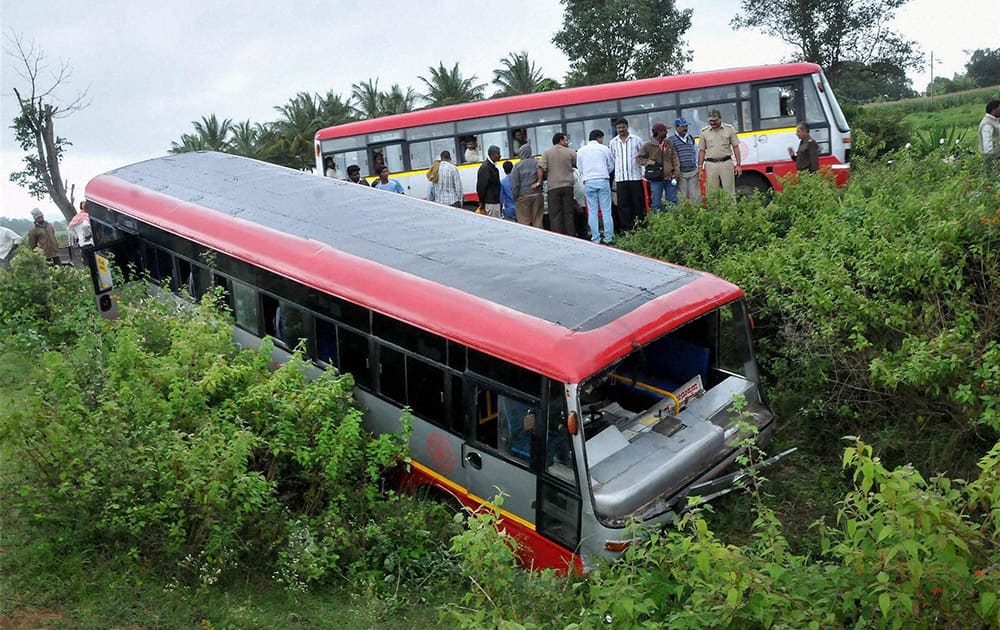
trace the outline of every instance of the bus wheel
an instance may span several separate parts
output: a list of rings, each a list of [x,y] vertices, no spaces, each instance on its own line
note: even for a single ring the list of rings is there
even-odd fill
[[[736,193],[738,197],[752,197],[756,191],[764,195],[769,195],[772,189],[769,181],[757,173],[748,173],[740,176],[736,179]]]

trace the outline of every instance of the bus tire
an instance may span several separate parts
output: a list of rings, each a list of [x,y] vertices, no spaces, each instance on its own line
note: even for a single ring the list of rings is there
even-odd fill
[[[756,192],[769,196],[772,189],[770,182],[758,173],[745,173],[736,178],[736,193],[737,197],[752,197]]]

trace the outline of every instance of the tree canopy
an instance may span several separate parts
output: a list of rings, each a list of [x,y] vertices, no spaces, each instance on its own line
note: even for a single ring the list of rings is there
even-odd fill
[[[565,7],[562,28],[553,38],[553,42],[572,60],[566,80],[567,85],[585,85],[652,77],[680,73],[692,56],[684,36],[691,26],[692,9],[679,10],[674,0],[561,0]]]
[[[543,71],[531,61],[526,51],[512,52],[499,61],[502,67],[493,71],[493,84],[499,88],[492,96],[499,97],[535,93],[559,88],[559,83],[551,78],[545,77]]]
[[[969,62],[965,66],[968,77],[974,81],[978,86],[985,87],[1000,84],[1000,48],[994,49],[978,49],[972,52]]]
[[[444,66],[443,62],[439,62],[439,67],[428,67],[429,78],[424,76],[419,77],[427,88],[427,92],[423,95],[429,106],[433,107],[463,103],[482,99],[486,85],[475,83],[477,76],[473,75],[468,78],[463,77],[457,61],[450,70]]]
[[[794,48],[793,59],[821,64],[840,96],[846,100],[866,100],[860,95],[905,96],[910,84],[905,78],[905,70],[918,67],[924,59],[916,43],[903,37],[889,28],[897,10],[909,0],[794,0],[778,3],[761,0],[741,0],[741,13],[732,18],[731,25],[737,29],[752,29],[783,40]],[[893,86],[890,95],[882,88],[886,85]],[[899,86],[899,76],[905,82]]]

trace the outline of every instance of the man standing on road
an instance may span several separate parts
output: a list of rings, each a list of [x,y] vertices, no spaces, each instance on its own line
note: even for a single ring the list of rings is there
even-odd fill
[[[516,219],[518,223],[540,228],[543,227],[544,212],[544,201],[542,197],[542,178],[539,171],[538,162],[532,154],[532,149],[529,143],[525,142],[518,150],[519,161],[514,167],[510,177],[511,188],[515,203],[515,209]]]
[[[501,218],[500,193],[500,176],[497,162],[500,158],[501,153],[499,147],[492,145],[487,150],[487,160],[482,163],[477,174],[477,193],[479,197],[479,205],[490,217]]]
[[[1000,114],[1000,100],[990,100],[986,106],[986,112],[978,127],[978,146],[980,154],[984,157],[984,165],[994,169],[1000,162],[1000,122],[998,118]]]
[[[451,161],[451,153],[444,149],[440,154],[440,160],[437,181],[433,184],[434,200],[441,204],[454,207],[461,208],[464,200],[464,194],[459,170]]]
[[[674,131],[667,137],[674,147],[679,160],[680,172],[678,178],[678,192],[680,197],[688,199],[693,203],[699,203],[701,199],[701,190],[697,157],[697,150],[695,140],[688,132],[688,121],[682,117],[674,120]]]
[[[735,177],[742,175],[741,159],[738,136],[733,126],[722,122],[721,112],[717,109],[712,109],[709,113],[709,125],[700,131],[699,163],[704,170],[706,178],[706,196],[720,188],[735,197]]]
[[[575,179],[573,170],[576,166],[576,152],[569,147],[569,137],[558,131],[553,137],[553,146],[544,152],[539,163],[539,174],[546,173],[548,184],[548,198],[550,227],[552,231],[572,236],[576,235],[574,219],[575,205],[573,198]]]
[[[617,205],[619,214],[615,222],[621,230],[631,230],[645,218],[645,197],[643,183],[643,170],[637,161],[638,154],[642,147],[641,139],[630,133],[628,122],[620,118],[615,121],[616,136],[608,144],[614,159],[614,176],[617,195]]]
[[[588,144],[580,148],[577,154],[578,168],[585,187],[591,240],[595,243],[612,243],[614,235],[614,223],[611,210],[611,198],[610,175],[614,168],[614,159],[609,148],[603,145],[604,133],[599,129],[595,129],[590,132]],[[599,209],[603,220],[604,237],[602,242],[598,215]]]

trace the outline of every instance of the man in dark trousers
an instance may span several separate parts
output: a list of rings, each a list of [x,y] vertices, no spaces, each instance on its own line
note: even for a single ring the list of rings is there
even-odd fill
[[[477,176],[477,193],[479,197],[479,206],[487,215],[498,218],[502,217],[500,201],[500,176],[497,164],[501,154],[500,148],[492,144],[488,149],[487,155],[488,159],[481,164]]]

